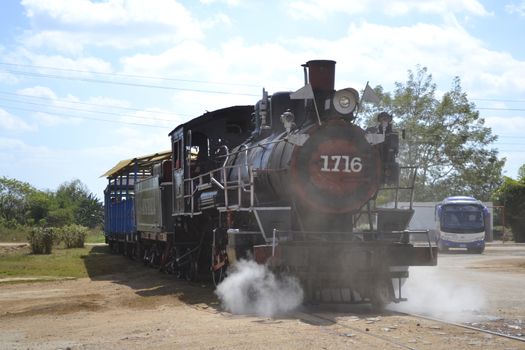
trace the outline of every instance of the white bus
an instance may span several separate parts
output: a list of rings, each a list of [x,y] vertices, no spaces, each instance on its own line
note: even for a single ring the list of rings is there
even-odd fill
[[[446,198],[440,203],[436,205],[435,215],[436,219],[437,227],[436,231],[437,235],[438,246],[441,251],[445,251],[451,248],[463,248],[470,252],[479,253],[483,253],[485,246],[485,238],[487,230],[490,230],[490,218],[488,208],[480,201],[472,197],[464,196],[455,196]]]

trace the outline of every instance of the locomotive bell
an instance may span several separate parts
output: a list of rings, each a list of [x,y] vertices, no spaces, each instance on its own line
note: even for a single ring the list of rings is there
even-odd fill
[[[283,124],[287,132],[291,132],[290,131],[294,126],[295,128],[295,117],[293,113],[289,109],[281,115],[281,121]]]

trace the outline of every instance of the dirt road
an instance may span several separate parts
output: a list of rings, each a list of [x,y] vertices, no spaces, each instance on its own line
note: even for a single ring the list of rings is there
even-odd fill
[[[25,283],[0,283],[0,349],[140,349],[145,348],[166,349],[347,349],[351,347],[359,349],[397,348],[416,349],[466,349],[479,348],[502,349],[525,349],[525,343],[514,341],[417,318],[388,312],[374,314],[357,309],[343,312],[336,312],[325,309],[303,309],[274,318],[234,315],[222,311],[211,286],[174,280],[173,276],[165,275],[137,264],[133,272],[83,279]],[[433,296],[435,304],[441,304],[443,310],[448,310],[447,297],[454,303],[468,303],[468,308],[455,305],[461,312],[462,321],[480,324],[495,322],[515,334],[525,327],[525,303],[521,301],[525,284],[525,246],[509,245],[505,246],[492,246],[482,255],[449,254],[440,256],[439,266],[430,278],[428,271],[412,271],[413,279],[405,287],[413,287],[412,298],[417,293],[431,294],[436,288],[426,291],[419,286],[434,284],[442,289],[457,288],[455,293]],[[417,299],[406,307],[418,307],[418,303],[428,304],[428,299]],[[419,311],[432,314],[433,309],[420,307]],[[474,298],[469,292],[481,290]],[[451,298],[459,292],[462,298]]]

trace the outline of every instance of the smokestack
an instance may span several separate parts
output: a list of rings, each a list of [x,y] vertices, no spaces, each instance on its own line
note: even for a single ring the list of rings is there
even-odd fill
[[[309,73],[309,82],[313,90],[319,90],[327,92],[331,92],[334,90],[335,68],[336,62],[331,60],[312,60],[307,62],[305,66],[308,67]]]

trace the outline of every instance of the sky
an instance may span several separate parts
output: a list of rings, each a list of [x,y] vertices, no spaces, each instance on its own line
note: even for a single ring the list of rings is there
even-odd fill
[[[498,139],[494,146],[506,160],[505,176],[516,177],[519,167],[525,163],[525,80],[525,0],[250,0],[154,0],[5,0],[0,3],[0,175],[30,183],[38,189],[54,191],[63,182],[79,179],[101,199],[107,182],[101,175],[121,160],[170,149],[169,132],[178,125],[207,111],[239,104],[254,104],[261,96],[263,87],[270,92],[298,90],[304,83],[301,64],[313,59],[337,60],[335,89],[354,87],[361,92],[368,80],[372,86],[381,85],[385,91],[393,91],[396,82],[406,82],[409,70],[426,67],[437,87],[437,97],[452,88],[454,76],[460,77],[462,88]]]

